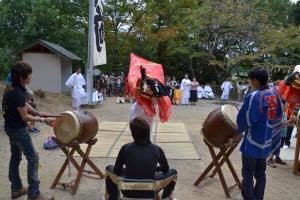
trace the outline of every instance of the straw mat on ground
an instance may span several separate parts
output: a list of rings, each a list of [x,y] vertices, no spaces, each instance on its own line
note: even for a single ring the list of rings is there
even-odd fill
[[[200,159],[198,154],[195,148],[183,123],[167,123],[163,124],[158,122],[153,123],[151,138],[153,142],[160,146],[164,151],[168,159]],[[129,124],[126,122],[103,122],[99,124],[99,131],[96,137],[98,141],[92,148],[90,155],[90,157],[106,157],[113,158],[117,157],[119,151],[122,146],[127,143],[132,142],[132,139],[129,128]],[[87,147],[87,144],[81,144],[81,147],[84,151]],[[77,153],[73,155],[78,156]]]

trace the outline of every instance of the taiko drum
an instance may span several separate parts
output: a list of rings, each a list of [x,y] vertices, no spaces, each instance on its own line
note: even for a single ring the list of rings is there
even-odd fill
[[[223,105],[215,110],[209,114],[207,118],[203,124],[203,126],[202,130],[205,141],[209,143],[211,145],[218,148],[222,147],[227,143],[229,139],[234,139],[238,136],[240,135],[237,131],[237,125],[236,121],[238,112],[238,108],[232,105]]]
[[[64,144],[69,144],[74,140],[75,140],[79,143],[86,143],[88,142],[95,137],[98,131],[98,122],[95,116],[89,112],[85,111],[65,111],[56,119],[55,123],[54,132],[57,139],[58,140]]]

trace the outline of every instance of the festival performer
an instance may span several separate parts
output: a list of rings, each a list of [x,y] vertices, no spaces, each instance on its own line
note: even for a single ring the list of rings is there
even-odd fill
[[[3,114],[5,122],[5,131],[9,138],[11,150],[11,157],[9,165],[9,179],[11,182],[11,196],[13,200],[23,195],[28,194],[28,200],[46,200],[55,199],[52,197],[48,198],[40,192],[39,188],[38,171],[39,159],[34,147],[29,133],[27,129],[27,122],[49,122],[43,117],[43,113],[38,112],[26,103],[26,98],[25,94],[26,90],[25,86],[31,82],[32,67],[28,64],[24,62],[17,62],[13,67],[11,71],[12,83],[11,88],[4,93],[2,104],[3,108]],[[27,174],[29,186],[28,189],[23,186],[19,172],[19,165],[22,158],[22,153],[24,154],[28,162],[27,169]],[[36,115],[35,117],[28,113]]]
[[[293,115],[294,109],[297,103],[299,102],[300,98],[300,65],[296,65],[293,73],[289,74],[284,80],[279,81],[279,86],[278,93],[281,98],[288,101],[288,106],[285,112],[286,112],[287,116],[288,119],[296,117],[294,116]]]
[[[87,95],[83,87],[85,84],[86,86],[86,82],[84,78],[81,73],[81,69],[79,67],[76,72],[70,76],[66,83],[66,86],[72,89],[72,105],[73,109],[80,109],[80,105],[86,103],[87,99]]]
[[[106,181],[106,199],[111,200],[118,200],[118,193],[117,184],[113,177],[120,176],[131,179],[152,179],[163,182],[163,188],[162,199],[165,200],[173,200],[172,193],[175,189],[177,170],[169,168],[169,165],[163,150],[158,146],[152,143],[150,139],[150,128],[147,122],[142,118],[136,118],[130,121],[130,129],[134,141],[123,146],[119,152],[114,166],[110,165],[106,167],[107,176]],[[129,198],[153,198],[154,195],[153,191],[123,191],[124,195]],[[159,163],[159,169],[157,166]]]
[[[188,76],[189,75],[185,74],[185,78],[183,80],[182,78],[181,84],[182,96],[181,100],[183,105],[187,105],[189,104],[190,92],[191,86],[191,82],[189,78],[188,80]]]
[[[197,88],[199,85],[199,84],[195,77],[194,77],[192,82],[191,84],[190,99],[191,105],[196,105],[196,103],[198,100],[197,92]]]
[[[215,97],[212,89],[209,83],[208,82],[204,88],[204,98],[207,99],[214,99],[214,97]]]
[[[280,100],[274,92],[268,89],[268,73],[264,68],[256,67],[249,71],[248,76],[250,80],[251,86],[255,91],[246,97],[237,117],[238,131],[241,134],[245,132],[243,141],[240,150],[242,153],[242,195],[244,199],[249,200],[259,199],[262,200],[264,197],[264,193],[266,182],[266,176],[265,172],[266,168],[266,158],[270,155],[272,138],[273,131],[278,131],[272,128],[281,121],[283,111],[281,107]],[[255,187],[253,183],[253,175],[256,180]]]
[[[174,103],[175,105],[179,105],[182,97],[182,90],[181,90],[179,85],[177,85],[174,92]]]
[[[279,81],[278,88],[278,93],[280,97],[288,102],[288,106],[286,107],[285,112],[287,116],[287,119],[291,119],[294,121],[296,120],[299,108],[297,104],[299,105],[300,97],[300,65],[296,65],[294,70],[293,73],[289,74],[284,80]],[[283,148],[289,148],[290,144],[290,140],[294,126],[290,124],[289,123],[287,130],[285,141]]]
[[[143,118],[148,124],[150,128],[151,133],[152,132],[153,122],[153,116],[150,116],[145,114],[143,106],[136,102],[135,101],[131,107],[129,114],[129,121],[130,121],[138,117]]]
[[[228,101],[230,94],[230,90],[234,88],[233,87],[231,83],[227,77],[226,81],[223,82],[221,86],[222,92],[221,100],[226,101]]]
[[[128,76],[128,81],[131,93],[135,98],[137,104],[133,104],[131,111],[139,111],[142,106],[145,115],[149,118],[153,118],[156,113],[155,106],[158,104],[160,121],[163,122],[167,122],[171,114],[171,103],[168,92],[165,86],[163,69],[162,65],[151,62],[137,56],[133,54],[131,54],[130,70]],[[131,116],[135,116],[138,114],[131,113]],[[151,129],[151,123],[150,126]]]

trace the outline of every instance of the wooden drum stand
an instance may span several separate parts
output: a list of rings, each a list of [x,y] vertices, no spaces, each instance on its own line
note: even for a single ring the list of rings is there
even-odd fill
[[[193,185],[197,186],[204,180],[209,177],[212,178],[217,174],[218,174],[220,180],[224,191],[227,198],[230,198],[230,192],[234,187],[238,186],[239,189],[241,189],[241,183],[237,174],[229,158],[229,157],[242,139],[242,135],[240,136],[234,140],[232,140],[228,143],[222,147],[220,149],[220,153],[216,154],[213,146],[212,146],[204,139],[205,144],[207,145],[211,155],[212,159],[212,161],[204,171],[199,177]],[[225,162],[226,162],[235,180],[236,184],[228,188],[227,184],[224,177],[221,166],[222,167],[223,166]],[[208,177],[207,175],[212,171],[212,172]]]
[[[93,174],[98,175],[101,179],[105,177],[104,176],[103,174],[94,163],[90,160],[89,155],[92,147],[97,141],[97,139],[95,138],[88,142],[88,146],[85,153],[82,151],[78,142],[74,141],[70,144],[66,145],[60,142],[54,137],[52,137],[52,138],[59,146],[66,156],[67,157],[56,177],[53,182],[51,186],[51,189],[53,189],[58,185],[62,186],[64,189],[67,188],[71,188],[71,194],[74,195],[77,191],[79,184],[83,174],[83,172],[85,172],[89,174]],[[63,174],[69,164],[70,162],[75,167],[77,171],[77,175],[75,180],[69,183],[60,183],[59,181]],[[76,161],[73,156],[75,152],[76,151],[82,159],[82,162],[80,166]],[[84,169],[87,163],[94,171],[89,171]]]

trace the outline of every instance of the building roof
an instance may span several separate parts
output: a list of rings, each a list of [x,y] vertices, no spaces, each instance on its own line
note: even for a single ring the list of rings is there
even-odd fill
[[[21,53],[26,50],[34,46],[39,44],[47,48],[53,52],[62,56],[68,59],[73,60],[82,60],[81,58],[57,44],[47,41],[39,39],[38,40],[29,45],[25,47],[19,51],[17,51],[17,54]]]

